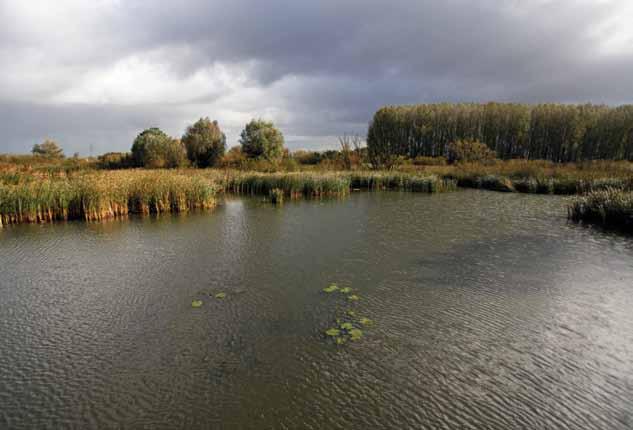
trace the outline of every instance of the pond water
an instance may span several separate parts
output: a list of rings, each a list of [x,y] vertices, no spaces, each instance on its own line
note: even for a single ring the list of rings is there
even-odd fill
[[[564,198],[472,191],[432,195],[393,192],[357,193],[340,200],[289,202],[278,208],[254,198],[229,199],[212,212],[105,222],[14,226],[0,231],[0,428],[373,429],[386,428],[493,429],[633,429],[633,239],[567,223]],[[361,340],[337,346],[323,335],[343,310],[352,309],[374,321]],[[331,283],[354,288],[361,300],[349,305],[342,294],[320,291]],[[201,308],[191,308],[194,298],[204,301]],[[213,297],[218,292],[226,293],[224,300]]]

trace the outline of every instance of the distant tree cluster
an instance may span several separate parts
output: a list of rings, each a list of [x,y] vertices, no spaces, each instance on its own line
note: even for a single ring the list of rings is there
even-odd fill
[[[613,108],[602,105],[574,105],[552,104],[531,105],[502,103],[481,104],[429,104],[406,106],[387,106],[378,110],[370,123],[367,136],[369,156],[373,164],[379,166],[391,165],[401,155],[409,158],[442,156],[449,158],[450,145],[456,142],[481,142],[498,157],[504,159],[516,158],[543,159],[559,162],[570,162],[589,159],[633,160],[633,104]]]
[[[54,140],[46,139],[43,143],[39,144],[35,144],[32,149],[33,155],[40,156],[52,159],[60,159],[64,158],[63,151]]]
[[[240,146],[231,150],[225,160],[226,144],[226,136],[221,130],[217,121],[212,121],[208,118],[200,118],[194,125],[189,126],[180,140],[172,138],[157,128],[146,129],[137,136],[132,146],[131,157],[134,166],[150,168],[172,168],[190,165],[202,168],[219,166],[222,162],[239,165],[243,160],[264,161],[276,163],[282,160],[284,153],[284,141],[282,133],[270,122],[259,120],[253,120],[247,124],[241,134]],[[104,154],[103,164],[108,165],[110,161],[116,162],[118,158],[122,163],[126,163],[126,158],[116,153]]]

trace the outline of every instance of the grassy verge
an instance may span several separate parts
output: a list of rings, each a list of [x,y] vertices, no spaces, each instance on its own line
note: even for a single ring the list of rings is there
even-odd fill
[[[610,188],[603,190],[593,191],[584,196],[578,197],[568,208],[569,218],[577,222],[584,222],[602,225],[606,227],[622,229],[633,233],[633,192]]]

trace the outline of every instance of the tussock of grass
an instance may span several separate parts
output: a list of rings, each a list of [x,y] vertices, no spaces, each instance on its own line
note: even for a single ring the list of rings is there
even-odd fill
[[[624,229],[633,232],[633,193],[612,188],[607,188],[603,190],[593,191],[585,196],[579,197],[568,207],[568,212],[569,218],[577,222],[585,222],[603,225],[603,226]]]

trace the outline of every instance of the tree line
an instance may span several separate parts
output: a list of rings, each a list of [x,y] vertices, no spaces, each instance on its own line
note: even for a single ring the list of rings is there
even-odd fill
[[[556,162],[571,162],[596,159],[633,160],[633,104],[616,107],[587,104],[582,105],[550,104],[531,105],[510,103],[464,104],[451,104],[446,103],[402,106],[386,106],[377,111],[370,123],[367,136],[367,143],[370,160],[375,166],[391,165],[399,155],[410,158],[448,156],[450,145],[459,141],[473,141],[483,143],[501,159],[521,158],[550,160]]]
[[[217,121],[212,121],[208,118],[202,118],[188,127],[180,140],[169,136],[160,129],[155,127],[144,130],[135,138],[130,153],[107,153],[99,156],[99,163],[101,167],[111,169],[136,167],[157,168],[175,168],[189,165],[201,168],[218,166],[226,152],[226,136],[221,130]],[[254,119],[245,126],[240,138],[240,146],[231,149],[230,154],[246,159],[274,162],[279,160],[284,152],[284,136],[272,123],[259,119]]]

